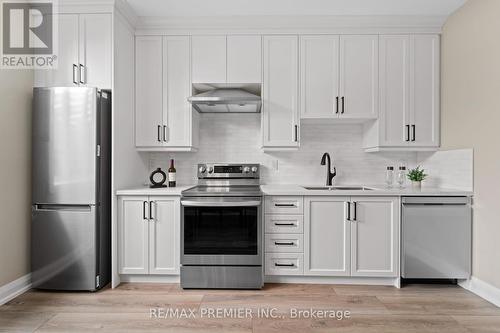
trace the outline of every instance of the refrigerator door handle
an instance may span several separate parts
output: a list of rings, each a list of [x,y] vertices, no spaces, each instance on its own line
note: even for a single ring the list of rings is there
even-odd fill
[[[78,204],[74,205],[68,204],[35,204],[34,206],[35,210],[42,211],[91,211],[92,206],[90,205],[86,205]]]

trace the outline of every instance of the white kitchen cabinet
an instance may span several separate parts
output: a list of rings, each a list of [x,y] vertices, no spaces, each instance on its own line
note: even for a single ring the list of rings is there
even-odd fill
[[[180,260],[180,246],[179,242],[180,238],[180,200],[176,197],[161,197],[150,197],[149,199],[153,206],[152,211],[151,221],[149,229],[149,274],[179,274]]]
[[[364,147],[366,151],[395,150],[435,150],[440,146],[439,101],[439,69],[439,35],[388,35],[380,36],[380,118],[374,123],[365,125]]]
[[[102,89],[112,89],[112,83],[112,14],[101,13],[97,14],[58,14],[58,27],[59,41],[57,53],[58,59],[58,65],[56,69],[44,70],[35,70],[34,79],[34,86],[39,87],[64,86],[95,86]]]
[[[347,208],[349,197],[331,197],[316,196],[305,198],[304,225],[304,275],[339,276],[350,276],[350,243],[351,239],[350,234],[351,223],[347,221]]]
[[[187,100],[191,93],[190,48],[190,36],[136,36],[136,89],[135,128],[136,134],[135,138],[136,146],[139,150],[158,151],[191,151],[195,149],[197,144],[195,131],[198,119]]]
[[[262,39],[260,35],[227,35],[227,83],[256,83],[260,84],[262,81]]]
[[[386,277],[398,277],[399,271],[399,199],[394,197],[351,197],[351,276]]]
[[[212,36],[204,35],[202,36],[192,36],[192,65],[193,75],[192,77],[193,83],[226,83],[226,35]]]
[[[298,97],[298,36],[288,36],[274,35],[274,36],[263,36],[264,71],[262,99],[263,99],[262,114],[262,127],[263,143],[262,145],[264,149],[275,150],[295,148],[299,147],[299,120]]]
[[[118,270],[120,274],[179,274],[179,255],[180,201],[178,197],[121,196],[118,203],[118,250],[119,266]]]
[[[119,273],[124,274],[148,274],[149,252],[148,246],[149,232],[149,222],[145,209],[148,198],[140,196],[124,196],[119,199],[118,212],[118,251]]]
[[[355,119],[359,118],[368,119],[375,119],[378,115],[378,35],[344,35],[340,37],[340,109],[339,113],[342,118]]]
[[[300,45],[301,52],[300,61],[300,70],[301,78],[300,82],[301,104],[301,118],[337,118],[340,112],[339,107],[339,36],[335,35],[308,35],[306,36],[301,36]]]

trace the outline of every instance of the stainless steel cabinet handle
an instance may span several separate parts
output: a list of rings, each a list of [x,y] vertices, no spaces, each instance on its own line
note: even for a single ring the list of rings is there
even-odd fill
[[[295,204],[291,203],[292,204],[288,204],[282,203],[283,204],[277,203],[273,204],[276,206],[274,207],[295,207]]]
[[[297,142],[298,142],[298,125],[295,125],[294,130],[294,136],[295,134],[294,141]]]
[[[342,107],[341,114],[344,114],[345,110],[345,98],[343,95],[341,99],[342,101]]]
[[[285,264],[275,263],[275,267],[293,267],[296,266],[292,263],[288,264]]]
[[[339,98],[337,95],[336,100],[336,112],[334,113],[338,114],[339,112]]]
[[[158,142],[161,142],[161,125],[158,125],[157,128],[157,138]]]
[[[146,209],[147,201],[143,201],[143,219],[146,220],[148,219],[146,215]]]
[[[409,142],[410,140],[410,125],[406,125],[406,136],[405,141]]]
[[[296,244],[293,242],[276,242],[275,240],[274,244],[280,246],[292,246]]]
[[[86,82],[86,74],[85,76],[86,72],[85,67],[83,64],[78,65],[80,66],[80,83],[85,84]]]
[[[295,224],[293,223],[273,223],[277,226],[295,226]]]
[[[73,82],[74,84],[78,84],[77,74],[78,66],[75,64],[73,64]]]
[[[412,140],[410,141],[414,142],[416,139],[416,127],[414,123],[412,126],[411,124],[412,130]]]
[[[149,218],[150,220],[154,220],[153,213],[152,215],[153,208],[152,210],[154,202],[153,201],[149,201]]]
[[[167,126],[165,125],[163,125],[163,141],[166,142],[167,142]]]
[[[347,221],[351,221],[351,215],[350,202],[346,202],[347,206]]]

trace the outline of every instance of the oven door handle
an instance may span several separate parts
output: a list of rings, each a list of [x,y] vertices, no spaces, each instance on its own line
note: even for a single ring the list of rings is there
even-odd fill
[[[181,200],[182,206],[191,207],[243,207],[260,206],[262,202],[257,200],[243,201],[216,201],[210,202],[206,201],[186,200]]]

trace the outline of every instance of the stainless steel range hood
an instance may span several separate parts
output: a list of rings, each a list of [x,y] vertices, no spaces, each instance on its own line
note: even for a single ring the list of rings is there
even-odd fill
[[[188,100],[197,111],[203,113],[222,113],[226,112],[237,113],[256,113],[260,112],[261,106],[261,97],[257,95],[244,90],[240,88],[217,88],[194,95],[188,98]]]

